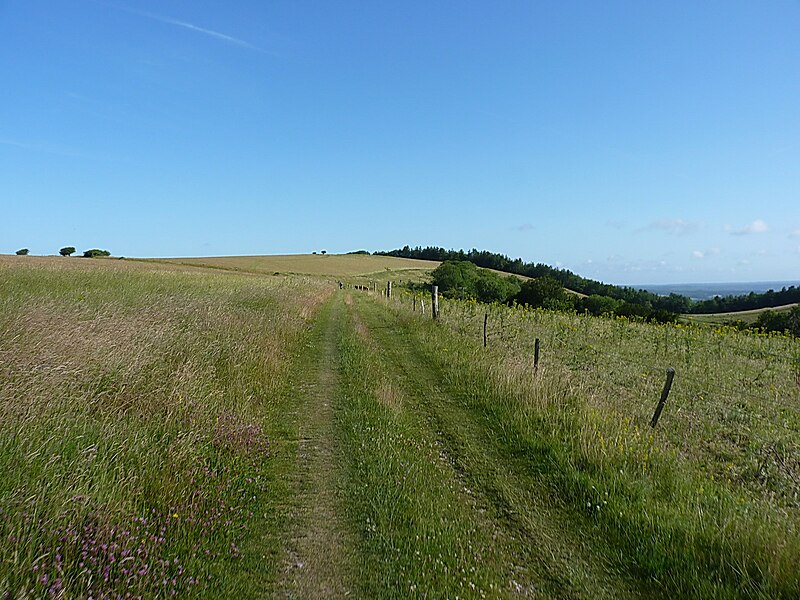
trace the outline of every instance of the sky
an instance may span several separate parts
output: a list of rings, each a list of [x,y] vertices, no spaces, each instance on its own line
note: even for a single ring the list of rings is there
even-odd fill
[[[800,278],[800,4],[797,0],[625,2],[451,1],[356,2],[177,0],[0,0],[0,254],[29,247],[31,254],[56,254],[62,246],[109,249],[114,255],[149,257],[273,254],[386,250],[411,245],[487,250],[570,269],[583,276],[619,284],[790,280]]]

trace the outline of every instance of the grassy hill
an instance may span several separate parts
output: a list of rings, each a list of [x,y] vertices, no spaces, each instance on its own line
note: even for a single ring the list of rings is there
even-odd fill
[[[402,278],[404,275],[410,279],[418,279],[437,267],[440,263],[436,261],[421,260],[357,254],[331,255],[298,254],[293,255],[209,257],[203,258],[174,258],[152,259],[160,263],[199,266],[234,271],[267,274],[301,274],[340,277],[358,277],[365,278],[389,275]]]
[[[800,598],[800,339],[670,323],[663,325],[442,299],[437,323],[401,288],[390,301],[375,293],[338,289],[332,278],[431,268],[362,256],[278,257],[286,267],[315,274],[275,276],[275,257],[154,261],[0,256],[0,598],[146,597],[231,598],[267,597],[448,598]],[[677,370],[672,391],[657,429],[649,424],[668,366]],[[535,348],[541,349],[539,368],[532,366]]]
[[[696,314],[687,314],[681,315],[681,319],[685,322],[703,323],[707,324],[720,325],[735,321],[741,321],[748,324],[755,323],[760,315],[764,312],[770,310],[779,313],[783,313],[791,311],[797,304],[796,303],[776,307],[734,312],[720,313]]]

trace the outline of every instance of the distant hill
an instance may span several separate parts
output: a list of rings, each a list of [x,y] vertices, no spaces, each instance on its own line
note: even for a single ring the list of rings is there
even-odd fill
[[[287,255],[242,256],[176,258],[147,259],[156,262],[264,274],[302,274],[320,276],[345,277],[355,277],[384,276],[388,273],[401,278],[405,274],[408,279],[417,279],[426,275],[440,264],[440,261],[422,260],[364,254],[309,254]]]

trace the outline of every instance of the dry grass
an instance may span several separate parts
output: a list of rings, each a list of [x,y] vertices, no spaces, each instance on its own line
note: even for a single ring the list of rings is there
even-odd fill
[[[287,418],[279,408],[279,394],[290,365],[309,324],[333,288],[299,278],[267,278],[117,260],[3,257],[0,263],[0,561],[0,597],[81,597],[129,591],[148,597],[171,592],[202,595],[225,587],[225,567],[242,556],[238,546],[261,498],[269,494],[269,434]]]
[[[319,276],[344,277],[388,275],[401,278],[405,272],[410,276],[418,275],[417,271],[431,272],[440,262],[383,256],[361,255],[328,255],[290,255],[211,257],[201,258],[172,258],[156,259],[160,263],[208,267],[220,269],[265,274],[302,274]]]

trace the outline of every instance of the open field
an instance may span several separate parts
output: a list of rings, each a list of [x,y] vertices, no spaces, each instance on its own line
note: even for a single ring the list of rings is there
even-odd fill
[[[796,338],[690,325],[661,325],[443,300],[438,323],[398,287],[392,301],[366,292],[339,289],[328,279],[375,272],[330,260],[339,273],[275,277],[270,266],[262,272],[169,262],[0,257],[0,597],[130,597],[428,598],[796,598],[800,596],[800,345]],[[656,430],[648,427],[668,366],[677,370],[673,391]],[[541,341],[541,363],[533,370],[534,339]],[[488,348],[483,348],[482,327],[488,312]]]
[[[690,322],[720,325],[731,322],[737,321],[741,321],[748,324],[755,323],[763,312],[770,310],[778,313],[791,311],[798,304],[790,304],[782,306],[768,308],[734,312],[705,314],[689,314],[681,315],[681,319],[685,322]]]
[[[168,263],[193,266],[201,266],[229,270],[265,274],[302,274],[335,277],[390,277],[401,278],[405,275],[409,278],[425,274],[436,268],[441,263],[434,261],[419,260],[391,257],[353,254],[349,255],[307,255],[246,256],[197,258],[177,258],[157,259],[159,263]]]

